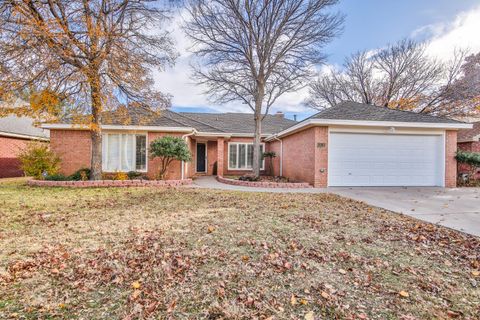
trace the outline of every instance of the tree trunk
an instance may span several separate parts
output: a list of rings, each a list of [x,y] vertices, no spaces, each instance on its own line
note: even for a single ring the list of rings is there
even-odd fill
[[[91,91],[92,117],[91,130],[91,142],[92,146],[91,157],[91,169],[90,180],[101,180],[102,176],[102,146],[101,123],[102,103],[100,87],[100,81],[99,77],[96,77],[90,81]]]
[[[263,83],[257,83],[258,87],[257,90],[257,94],[255,98],[255,110],[254,114],[255,126],[254,139],[252,172],[255,177],[260,177],[260,164],[261,156],[260,152],[261,134],[262,107],[263,103],[264,95],[264,88]]]

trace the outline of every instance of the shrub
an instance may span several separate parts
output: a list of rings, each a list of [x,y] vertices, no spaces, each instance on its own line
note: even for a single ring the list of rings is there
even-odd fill
[[[79,181],[85,181],[89,179],[90,173],[92,171],[88,168],[81,168],[71,175],[69,177],[70,180]]]
[[[165,136],[166,137],[158,138],[151,142],[150,147],[150,158],[160,158],[160,167],[158,175],[158,179],[164,179],[167,170],[171,163],[175,160],[188,162],[191,161],[191,156],[190,152],[186,143],[183,139],[179,137]]]
[[[21,163],[21,168],[27,176],[32,176],[36,179],[42,179],[48,175],[53,175],[57,173],[59,169],[60,162],[60,158],[52,152],[49,148],[48,144],[39,142],[35,142],[29,144],[18,156]]]
[[[119,180],[124,181],[122,180],[127,180],[129,179],[129,175],[128,177],[127,173],[123,172],[116,172],[113,178],[113,180]]]
[[[47,175],[45,178],[45,180],[54,181],[66,181],[71,180],[70,178],[62,174],[53,174],[51,175]]]
[[[260,177],[256,176],[253,174],[246,174],[244,175],[239,177],[239,180],[244,181],[259,181],[260,179]]]
[[[474,180],[475,178],[476,173],[480,167],[480,153],[476,152],[469,152],[460,150],[456,153],[456,157],[455,157],[458,162],[466,164],[470,166],[471,170],[470,174],[469,174]]]
[[[142,176],[142,173],[134,171],[129,171],[127,174],[128,178],[131,180],[139,178]]]

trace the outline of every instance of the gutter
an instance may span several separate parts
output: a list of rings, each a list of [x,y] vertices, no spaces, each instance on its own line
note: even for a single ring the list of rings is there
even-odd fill
[[[196,130],[192,127],[173,127],[151,126],[141,126],[119,125],[101,125],[101,130],[126,130],[139,131],[162,132],[182,132],[189,133]],[[88,130],[90,129],[87,125],[77,124],[78,125],[72,124],[42,124],[41,127],[47,129],[60,129],[83,130]]]
[[[8,137],[24,139],[33,140],[45,141],[49,141],[50,139],[45,137],[41,137],[28,135],[20,134],[13,133],[0,131],[0,136],[4,136]]]

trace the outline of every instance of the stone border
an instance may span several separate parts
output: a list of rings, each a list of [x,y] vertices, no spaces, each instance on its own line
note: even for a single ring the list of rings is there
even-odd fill
[[[56,187],[88,188],[91,187],[175,187],[192,184],[192,179],[184,179],[182,180],[106,180],[84,181],[58,181],[36,180],[28,180],[27,183],[29,186]]]
[[[300,182],[291,183],[289,182],[265,182],[257,181],[259,182],[251,181],[245,181],[230,179],[219,176],[217,176],[217,181],[227,184],[232,185],[250,187],[276,188],[312,188],[311,184]]]

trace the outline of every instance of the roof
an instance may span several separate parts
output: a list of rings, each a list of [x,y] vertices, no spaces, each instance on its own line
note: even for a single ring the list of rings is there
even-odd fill
[[[187,117],[185,117],[178,113],[168,110],[163,110],[159,112],[155,112],[145,107],[131,107],[129,108],[123,108],[113,112],[106,112],[102,115],[103,119],[103,124],[112,125],[122,125],[145,126],[174,127],[194,128],[199,131],[206,132],[218,132],[219,130],[208,125]]]
[[[426,114],[412,112],[408,111],[396,110],[385,107],[376,106],[372,105],[353,102],[343,102],[335,106],[324,110],[312,116],[311,119],[331,119],[346,120],[369,121],[381,121],[402,122],[425,123],[462,123],[462,122],[447,118],[434,116]]]
[[[471,129],[462,129],[458,131],[458,138],[457,138],[459,142],[480,141],[480,121],[478,122],[473,123],[473,128]]]
[[[200,121],[218,129],[222,132],[237,133],[254,133],[255,129],[255,124],[253,114],[247,113],[191,113],[183,112],[179,114],[195,120]],[[281,131],[297,123],[296,121],[285,118],[283,115],[266,115],[262,122],[262,133],[267,134],[273,134]]]
[[[34,124],[34,119],[27,117],[18,117],[14,115],[9,115],[5,117],[0,117],[0,136],[7,136],[23,138],[30,139],[40,139],[44,140],[49,138],[49,134],[48,130],[43,129],[39,127]],[[20,99],[18,99],[13,103],[8,104],[8,107],[16,107],[22,105],[24,102]],[[0,108],[6,105],[6,102],[0,101]]]
[[[255,129],[255,124],[253,114],[249,113],[207,113],[175,112],[168,110],[163,110],[159,112],[155,112],[145,107],[136,107],[120,108],[115,111],[104,112],[102,116],[102,121],[103,125],[158,127],[181,128],[192,128],[201,133],[249,134],[253,134]],[[262,133],[266,135],[274,134],[287,128],[299,122],[297,122],[278,115],[266,115],[262,122]],[[71,121],[66,121],[66,123],[71,123]]]
[[[19,117],[12,115],[6,117],[0,118],[0,137],[2,135],[22,138],[43,139],[49,139],[49,134],[48,130],[47,130],[34,126],[34,120],[30,118],[26,117]]]
[[[458,121],[451,119],[407,111],[395,110],[384,107],[377,106],[352,102],[343,102],[335,106],[328,108],[278,133],[274,136],[267,138],[269,140],[278,137],[282,137],[303,130],[308,127],[315,126],[332,126],[330,125],[351,126],[386,127],[420,128],[439,129],[464,129],[471,128],[471,124]]]

